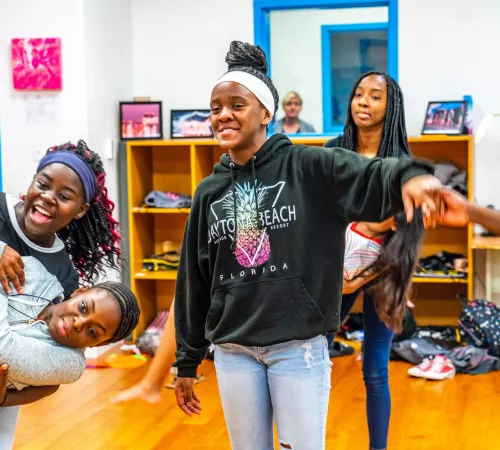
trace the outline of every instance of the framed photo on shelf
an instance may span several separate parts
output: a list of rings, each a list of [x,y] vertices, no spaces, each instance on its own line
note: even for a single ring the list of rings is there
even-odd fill
[[[424,124],[422,130],[422,135],[438,134],[453,135],[461,135],[463,133],[467,110],[467,102],[462,100],[458,101],[432,101],[428,103]]]
[[[121,127],[120,140],[138,140],[159,139],[163,139],[162,102],[120,102],[120,121]]]
[[[213,133],[210,121],[210,109],[192,109],[190,110],[171,110],[171,120],[170,127],[172,139],[181,138],[209,138],[213,137]]]

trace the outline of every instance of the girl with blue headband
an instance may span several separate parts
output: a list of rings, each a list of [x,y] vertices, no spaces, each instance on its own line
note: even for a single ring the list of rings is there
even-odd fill
[[[10,294],[9,280],[20,294],[24,280],[21,256],[33,256],[42,262],[52,274],[62,281],[67,298],[78,286],[78,275],[86,282],[92,282],[107,267],[118,270],[119,242],[118,222],[112,217],[114,203],[108,198],[103,165],[99,155],[89,149],[84,141],[80,140],[76,146],[70,143],[50,148],[40,162],[33,180],[22,201],[0,192],[0,285]]]
[[[105,267],[118,269],[119,247],[120,236],[118,230],[118,223],[112,216],[114,205],[108,197],[105,182],[105,172],[99,155],[89,149],[84,141],[80,140],[76,145],[69,143],[50,148],[40,162],[32,182],[22,200],[0,192],[0,285],[7,295],[23,294],[25,282],[23,257],[32,257],[38,260],[50,274],[54,275],[63,287],[63,298],[67,299],[78,289],[80,276],[86,284],[93,284]],[[57,386],[27,387],[19,392],[8,393],[8,405],[12,406],[34,402],[56,391]],[[12,430],[17,418],[17,408],[0,408],[0,432]]]

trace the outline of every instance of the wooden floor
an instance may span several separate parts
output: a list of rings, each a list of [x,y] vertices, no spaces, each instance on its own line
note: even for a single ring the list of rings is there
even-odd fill
[[[126,449],[225,450],[230,448],[223,417],[212,362],[205,362],[201,371],[208,377],[206,382],[197,386],[197,393],[201,397],[204,410],[202,416],[192,419],[183,415],[175,406],[172,391],[165,390],[165,399],[160,405],[153,407],[140,403],[117,406],[110,404],[108,399],[117,390],[129,386],[140,378],[145,369],[126,370],[110,369],[88,369],[80,382],[62,388],[53,396],[38,403],[23,408],[18,426],[15,450],[111,450]],[[391,363],[390,369],[393,410],[389,443],[389,449],[406,450],[435,450],[452,449],[475,450],[500,450],[500,373],[478,376],[460,375],[451,380],[436,382],[408,378],[406,371],[410,365],[403,363]],[[332,386],[327,435],[327,449],[346,450],[366,450],[368,446],[364,408],[365,400],[360,365],[353,356],[334,359]]]

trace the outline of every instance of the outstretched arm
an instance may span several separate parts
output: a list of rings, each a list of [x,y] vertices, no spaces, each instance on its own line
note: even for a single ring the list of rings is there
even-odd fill
[[[7,390],[8,380],[8,366],[5,364],[0,364],[0,407],[7,407],[23,405],[32,403],[52,394],[57,390],[59,386],[29,387],[21,391],[11,390]]]
[[[367,159],[354,152],[341,149],[333,149],[333,163],[332,167],[334,187],[334,193],[340,208],[348,222],[355,221],[363,221],[380,222],[400,212],[405,209],[408,221],[412,221],[414,208],[422,208],[426,224],[435,227],[440,203],[440,191],[442,186],[438,179],[433,176],[433,167],[428,163],[407,158],[403,159],[393,158],[379,158]]]
[[[28,404],[33,403],[44,398],[53,394],[58,390],[59,386],[38,386],[34,387],[28,387],[20,391],[10,389],[8,390],[5,399],[5,403],[1,406],[4,407],[19,406]]]
[[[347,223],[355,221],[380,222],[405,210],[409,221],[413,220],[413,209],[421,207],[426,225],[434,227],[439,212],[441,183],[432,175],[434,171],[433,166],[429,163],[408,158],[378,158],[368,159],[354,152],[339,148],[302,147],[297,150],[297,157],[302,159],[299,167],[304,177],[317,183],[319,182],[328,194],[326,197],[337,210],[341,218]]]
[[[469,221],[480,225],[484,227],[489,231],[500,236],[500,211],[487,208],[470,202],[464,197],[456,191],[451,189],[445,189],[442,194],[443,198],[444,208],[439,219],[439,224],[446,226],[455,227],[465,226]]]

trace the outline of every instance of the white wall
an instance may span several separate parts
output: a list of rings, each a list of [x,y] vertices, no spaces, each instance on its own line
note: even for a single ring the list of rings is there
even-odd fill
[[[129,99],[132,92],[132,69],[133,65],[132,48],[132,31],[131,8],[130,0],[84,0],[84,34],[85,53],[84,51],[87,108],[88,140],[89,147],[101,155],[107,175],[107,185],[110,198],[118,200],[118,180],[115,153],[116,145],[119,137],[118,108],[119,101]],[[107,279],[116,280],[119,275],[114,271],[107,271]],[[118,206],[113,216],[118,217]]]
[[[84,35],[85,52],[84,56],[87,94],[88,128],[88,141],[89,147],[101,155],[107,175],[107,181],[108,193],[111,199],[117,199],[118,193],[116,159],[113,158],[113,143],[117,143],[119,134],[118,107],[118,102],[128,98],[132,91],[132,36],[131,5],[129,0],[84,0]],[[86,350],[86,358],[97,358],[112,348],[112,346],[90,348]],[[119,272],[108,270],[106,274],[106,278],[113,281],[119,281]],[[113,216],[118,217],[118,207]]]
[[[303,99],[303,107],[300,117],[307,122],[312,123],[318,133],[323,131],[322,66],[321,25],[384,22],[388,21],[388,7],[378,7],[376,8],[324,10],[314,9],[304,10],[274,11],[270,13],[271,43],[271,77],[282,98],[287,91],[294,90],[299,92]],[[281,106],[277,119],[284,116]],[[356,58],[360,52],[356,51]]]
[[[87,121],[83,28],[82,0],[52,0],[45,2],[34,0],[19,0],[15,2],[3,0],[0,3],[0,128],[2,135],[2,160],[3,190],[16,195],[26,191],[37,166],[36,159],[40,149],[45,150],[51,145],[80,137],[87,137]],[[10,39],[19,37],[58,37],[62,39],[63,88],[61,92],[40,96],[54,102],[55,106],[55,120],[50,123],[26,123],[27,100],[36,98],[37,93],[24,93],[13,90],[11,74]]]
[[[170,138],[170,109],[209,108],[210,94],[213,84],[226,70],[224,59],[232,39],[253,42],[253,16],[251,0],[226,1],[220,0],[188,0],[184,1],[164,0],[132,0],[133,42],[133,96],[149,96],[154,100],[163,100],[164,137]]]

